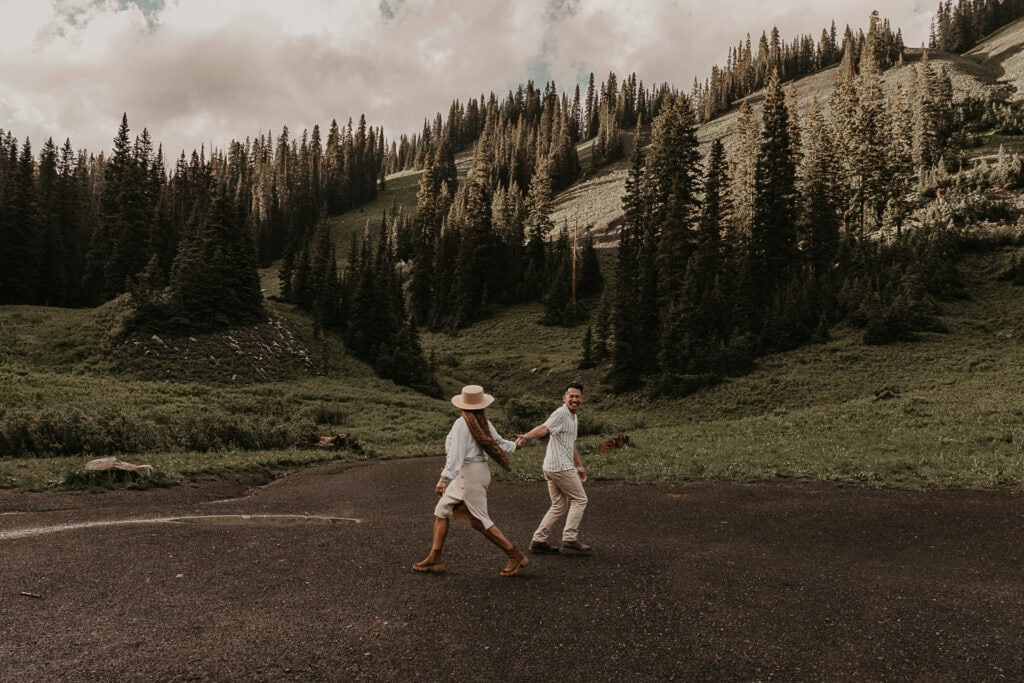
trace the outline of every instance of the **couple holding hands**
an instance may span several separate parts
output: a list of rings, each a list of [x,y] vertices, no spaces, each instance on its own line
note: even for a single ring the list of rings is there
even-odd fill
[[[490,456],[506,469],[510,469],[508,455],[535,438],[549,436],[543,468],[552,504],[532,536],[529,552],[556,554],[564,550],[582,553],[589,552],[591,547],[578,541],[578,530],[588,499],[583,487],[587,474],[575,444],[577,433],[577,411],[583,400],[583,385],[571,382],[566,388],[562,398],[563,403],[545,422],[518,436],[515,442],[504,439],[485,416],[485,409],[495,400],[478,385],[468,385],[450,401],[463,412],[446,437],[445,447],[447,460],[435,490],[440,499],[435,508],[432,549],[425,559],[412,565],[415,571],[439,573],[445,570],[442,552],[451,519],[467,514],[470,525],[506,553],[509,560],[499,575],[510,576],[529,563],[527,556],[505,536],[488,516],[487,491],[491,478],[486,456]],[[549,543],[551,528],[565,517],[561,547]]]

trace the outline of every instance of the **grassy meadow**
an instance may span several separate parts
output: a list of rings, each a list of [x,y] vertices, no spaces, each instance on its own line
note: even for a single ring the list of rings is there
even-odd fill
[[[527,396],[532,401],[558,394],[560,386],[574,376],[588,383],[580,443],[592,477],[639,481],[658,479],[752,481],[779,478],[821,480],[871,486],[924,487],[1019,488],[1024,482],[1024,407],[1019,390],[1024,383],[1024,290],[994,281],[997,273],[1008,261],[1010,252],[970,256],[961,266],[970,283],[972,299],[946,303],[943,319],[950,333],[922,335],[920,340],[879,347],[862,345],[860,330],[835,329],[831,341],[762,359],[753,374],[729,380],[679,401],[649,401],[641,395],[610,396],[600,385],[601,368],[582,372],[572,368],[582,329],[556,339],[550,328],[535,325],[541,311],[524,307],[498,320],[480,324],[453,340],[427,339],[426,346],[454,352],[501,396]],[[536,477],[543,449],[534,447],[514,476]],[[621,432],[629,437],[629,447],[600,452],[595,447]],[[884,388],[895,397],[875,399]]]
[[[490,415],[505,436],[530,428],[556,406],[562,385],[581,378],[588,386],[581,421],[580,447],[592,478],[637,482],[663,480],[748,482],[783,478],[888,487],[1020,488],[1024,482],[1024,406],[1019,393],[1024,381],[1024,289],[996,280],[1014,252],[1009,249],[968,256],[961,265],[972,298],[944,304],[945,334],[923,334],[920,340],[879,347],[862,345],[859,331],[838,328],[829,342],[762,359],[755,371],[679,400],[650,400],[641,393],[613,396],[599,383],[604,369],[576,370],[583,330],[538,325],[543,310],[535,304],[511,308],[454,336],[425,333],[422,340],[447,394],[455,394],[464,383],[480,383],[499,398]],[[300,315],[282,306],[276,309],[313,359],[271,380],[217,378],[217,349],[230,349],[217,334],[190,338],[205,351],[177,364],[178,376],[168,378],[160,361],[136,346],[130,359],[121,361],[110,349],[109,309],[90,311],[10,307],[0,309],[0,438],[68,443],[82,453],[0,459],[0,486],[38,489],[56,486],[93,456],[115,454],[131,462],[152,464],[164,478],[175,481],[235,470],[276,470],[325,461],[439,455],[454,412],[447,400],[430,399],[376,378],[369,368],[347,357],[336,340],[315,340]],[[295,440],[309,434],[351,434],[365,451],[297,449]],[[543,448],[534,444],[515,457],[514,471],[499,478],[539,479]],[[630,438],[627,446],[600,453],[597,446],[621,433]],[[888,389],[893,398],[875,400],[880,389]]]

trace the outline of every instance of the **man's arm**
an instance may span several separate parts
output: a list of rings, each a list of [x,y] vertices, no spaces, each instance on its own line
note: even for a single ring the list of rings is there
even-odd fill
[[[544,424],[540,424],[525,434],[519,435],[516,442],[517,447],[520,447],[530,440],[543,437],[549,434],[549,428]]]

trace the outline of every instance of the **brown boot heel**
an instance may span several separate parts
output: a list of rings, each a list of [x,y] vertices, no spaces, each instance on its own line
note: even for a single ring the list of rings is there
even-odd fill
[[[500,572],[500,576],[505,577],[515,575],[519,568],[529,565],[529,560],[525,554],[514,545],[511,550],[507,552],[509,558],[507,564]]]

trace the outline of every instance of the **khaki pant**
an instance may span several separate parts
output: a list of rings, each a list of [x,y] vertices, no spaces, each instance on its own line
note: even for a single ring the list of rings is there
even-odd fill
[[[578,472],[573,469],[557,472],[544,471],[544,475],[547,480],[551,506],[533,535],[533,540],[539,542],[548,542],[552,527],[565,517],[565,521],[562,537],[563,542],[577,540],[579,528],[588,499]]]

